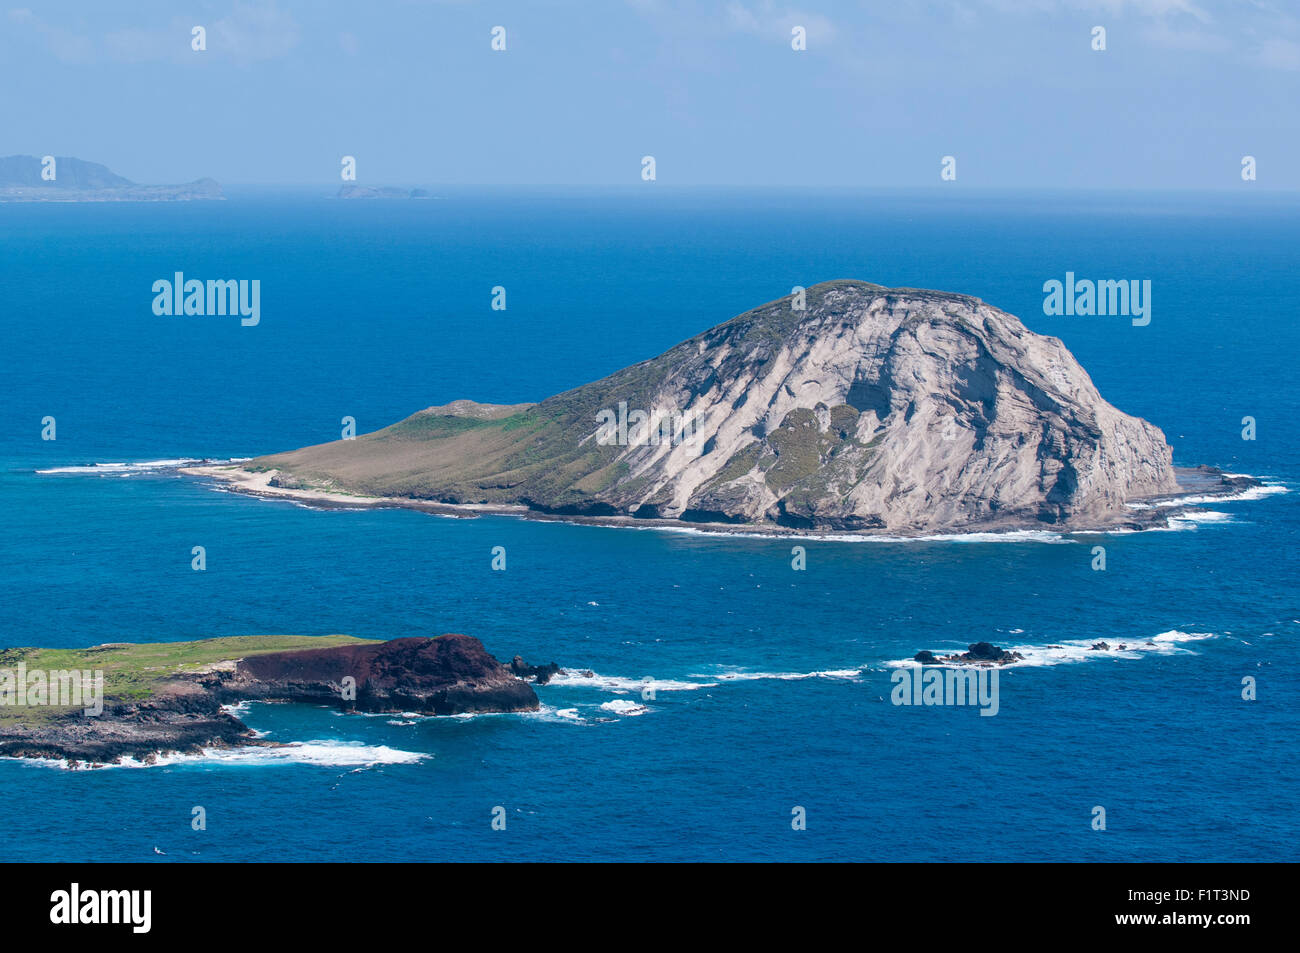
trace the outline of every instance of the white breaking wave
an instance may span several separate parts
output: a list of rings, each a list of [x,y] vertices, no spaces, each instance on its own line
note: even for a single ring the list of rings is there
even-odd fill
[[[430,754],[398,750],[384,745],[370,746],[360,742],[328,740],[314,740],[271,748],[245,747],[226,749],[206,749],[201,758],[219,763],[240,764],[281,764],[288,763],[330,766],[370,766],[380,764],[408,764],[431,758]],[[176,755],[159,757],[158,763],[181,763],[194,760],[196,756]]]
[[[1247,488],[1235,494],[1216,496],[1211,495],[1199,497],[1194,496],[1179,501],[1191,505],[1220,502],[1249,501],[1261,499],[1268,496],[1289,493],[1290,489],[1287,485],[1280,483],[1267,483],[1257,487]]]
[[[566,674],[553,675],[546,686],[583,687],[618,693],[640,692],[646,689],[657,691],[686,691],[715,686],[717,682],[705,682],[647,678],[640,679],[620,676],[605,676],[597,674],[587,677],[573,670],[566,670]]]
[[[1236,522],[1236,518],[1231,514],[1218,511],[1204,510],[1197,510],[1175,516],[1171,516],[1168,520],[1172,523],[1177,522],[1184,522],[1196,524],[1207,523],[1227,523]]]
[[[220,461],[201,458],[176,458],[135,462],[108,462],[85,465],[59,467],[35,470],[36,474],[89,474],[105,476],[155,472],[202,464],[215,465],[238,464],[253,458],[234,458],[224,461]]]
[[[752,672],[735,669],[719,673],[712,676],[697,676],[715,678],[722,682],[737,681],[778,680],[793,681],[817,678],[838,679],[851,679],[859,677],[863,670],[858,668],[850,669],[825,670],[802,673],[788,672]]]
[[[444,716],[425,716],[420,720],[424,722],[464,723],[482,719],[524,719],[555,723],[573,723],[574,719],[562,711],[572,711],[573,709],[558,710],[553,706],[540,702],[538,710],[510,712],[473,712]]]
[[[1145,510],[1187,505],[1199,505],[1216,503],[1257,500],[1272,495],[1290,493],[1290,487],[1284,483],[1273,482],[1254,487],[1250,487],[1231,494],[1192,494],[1155,502],[1137,502],[1125,504],[1131,509]],[[1225,476],[1246,476],[1242,475],[1225,474]]]
[[[603,710],[610,711],[620,715],[629,716],[636,716],[644,714],[650,710],[647,707],[628,700],[619,699],[603,703],[600,707]]]
[[[697,528],[688,526],[641,526],[618,524],[589,524],[599,528],[640,530],[640,531],[677,533],[710,537],[748,538],[761,540],[868,543],[965,542],[1039,542],[1056,544],[1077,542],[1058,533],[1044,530],[1017,530],[1001,532],[946,533],[915,536],[871,535],[808,532],[797,534],[786,534]]]
[[[862,675],[863,668],[853,668],[799,672],[748,671],[738,667],[719,666],[719,671],[711,673],[690,673],[685,679],[640,679],[618,676],[607,676],[594,673],[589,678],[570,670],[566,674],[553,676],[546,686],[539,686],[544,690],[552,686],[589,688],[616,694],[640,693],[647,688],[656,692],[690,691],[719,686],[724,683],[766,680],[794,681],[819,678],[836,679],[853,679]]]
[[[131,757],[123,757],[120,763],[96,765],[92,768],[84,761],[82,769],[141,768],[205,764],[238,765],[271,765],[300,764],[320,766],[367,767],[383,764],[409,764],[432,758],[431,754],[398,750],[383,745],[371,746],[359,742],[314,740],[272,747],[206,748],[199,754],[170,753],[158,755],[152,765]],[[40,759],[22,759],[35,765],[69,769],[68,760]]]
[[[1200,641],[1217,637],[1215,633],[1170,630],[1148,638],[1122,638],[1114,637],[1085,640],[1072,639],[1046,645],[1019,645],[1006,647],[1007,651],[1020,653],[1025,659],[1002,664],[998,668],[1040,667],[1117,658],[1131,660],[1153,655],[1193,654],[1190,649],[1182,647],[1184,643]],[[913,658],[888,661],[887,668],[910,668],[922,665]],[[943,654],[960,654],[963,649],[933,650],[937,658]],[[1110,649],[1093,650],[1092,645],[1105,641]]]
[[[1215,637],[1215,633],[1189,633],[1178,630],[1171,630],[1155,635],[1153,641],[1159,643],[1172,643],[1194,641],[1198,641]]]

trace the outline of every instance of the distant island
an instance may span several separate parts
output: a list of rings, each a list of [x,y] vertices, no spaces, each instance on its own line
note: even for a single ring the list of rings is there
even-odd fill
[[[433,197],[427,190],[419,188],[410,188],[387,186],[366,186],[352,183],[342,185],[336,194],[336,198],[343,199],[427,199]]]
[[[1015,317],[967,295],[842,280],[823,283],[748,311],[653,358],[535,404],[496,405],[464,400],[426,409],[374,433],[251,460],[239,466],[203,466],[184,471],[228,481],[235,490],[331,505],[407,505],[456,516],[495,512],[541,518],[634,524],[691,525],[734,531],[916,535],[1054,528],[1068,531],[1165,526],[1179,494],[1231,494],[1260,483],[1207,468],[1177,469],[1161,430],[1108,404],[1060,340],[1031,332]]]
[[[72,767],[116,763],[127,757],[148,763],[166,751],[197,754],[209,749],[275,744],[259,738],[225,707],[242,700],[300,702],[362,712],[412,712],[426,715],[536,711],[540,704],[527,679],[542,684],[560,669],[556,665],[530,666],[517,656],[507,668],[491,656],[478,639],[459,633],[430,638],[413,637],[376,641],[343,636],[247,636],[174,643],[110,643],[85,649],[12,648],[0,650],[0,756],[67,760]],[[101,673],[99,696],[92,700],[91,673]],[[76,685],[75,704],[55,704],[73,697],[66,691],[70,682]],[[65,692],[55,694],[61,679]]]
[[[14,155],[0,158],[0,202],[88,202],[221,200],[225,198],[221,186],[212,178],[203,178],[187,184],[175,185],[140,185],[114,173],[105,166],[73,157],[55,157],[52,166],[35,156]],[[48,180],[43,174],[47,168],[52,170],[53,178]]]

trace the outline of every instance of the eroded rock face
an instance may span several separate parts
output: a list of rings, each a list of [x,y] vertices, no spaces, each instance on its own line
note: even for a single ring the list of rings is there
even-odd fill
[[[377,644],[351,645],[253,656],[240,660],[233,674],[219,673],[213,676],[218,694],[225,700],[259,699],[319,702],[368,712],[417,712],[442,715],[478,712],[511,712],[535,710],[540,706],[533,689],[499,663],[475,637],[448,633],[434,638],[400,638]],[[343,678],[355,679],[355,705],[344,700]]]
[[[663,516],[716,513],[720,518],[808,527],[870,528],[914,532],[1040,522],[1060,523],[1119,514],[1125,500],[1176,490],[1171,451],[1159,429],[1110,406],[1059,340],[1031,333],[1016,318],[969,297],[841,282],[811,288],[806,313],[791,312],[788,300],[765,306],[676,349],[677,365],[647,402],[688,407],[696,421],[698,446],[633,448],[625,454],[629,475],[604,496],[621,509],[651,501]]]

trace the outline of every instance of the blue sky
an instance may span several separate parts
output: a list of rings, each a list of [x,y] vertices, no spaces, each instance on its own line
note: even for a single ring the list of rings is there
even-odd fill
[[[0,154],[73,155],[100,162],[141,183],[180,182],[209,174],[225,184],[338,184],[341,156],[356,156],[359,182],[373,184],[640,184],[641,156],[654,154],[662,185],[912,187],[938,185],[941,156],[957,157],[957,187],[1300,189],[1300,3],[1190,0],[964,0],[783,3],[775,0],[517,0],[513,2],[234,2],[33,3],[0,8]],[[1243,155],[1257,157],[1258,182],[1240,181]],[[195,24],[207,29],[207,51],[190,50]],[[807,51],[790,49],[794,25],[806,27]],[[505,26],[507,50],[492,51],[490,30]],[[1106,28],[1106,51],[1091,50],[1091,31]]]

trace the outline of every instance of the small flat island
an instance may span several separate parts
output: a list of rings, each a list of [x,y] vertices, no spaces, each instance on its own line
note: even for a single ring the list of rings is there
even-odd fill
[[[489,654],[478,639],[460,633],[377,641],[344,636],[245,636],[170,643],[110,643],[84,649],[13,648],[0,650],[0,756],[66,760],[71,768],[116,763],[127,757],[149,764],[165,752],[200,754],[206,749],[279,744],[259,738],[226,707],[242,701],[303,702],[362,712],[412,712],[427,715],[536,711],[539,699],[525,678],[536,672],[517,658],[509,669]]]

